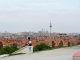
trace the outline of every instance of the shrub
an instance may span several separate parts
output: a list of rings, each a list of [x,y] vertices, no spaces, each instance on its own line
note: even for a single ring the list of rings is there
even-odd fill
[[[60,41],[59,46],[59,48],[63,47],[63,41]]]
[[[3,44],[4,43],[0,42],[0,48],[3,48]]]
[[[80,42],[78,42],[77,45],[80,45]]]
[[[55,43],[56,42],[52,41],[52,47],[55,48]]]
[[[68,42],[68,47],[70,47],[70,42]]]
[[[0,49],[0,55],[5,54],[10,54],[18,50],[18,48],[14,46],[7,46],[5,47]]]
[[[50,46],[43,43],[40,44],[35,46],[33,49],[34,53],[36,51],[40,51],[52,49],[52,47],[50,47]]]
[[[17,44],[15,42],[12,46],[16,48],[17,48]]]

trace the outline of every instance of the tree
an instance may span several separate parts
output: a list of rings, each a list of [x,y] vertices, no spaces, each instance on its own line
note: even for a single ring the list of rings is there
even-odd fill
[[[17,44],[15,43],[13,43],[13,47],[16,47],[17,49]]]
[[[53,40],[52,42],[52,46],[54,49],[55,45],[55,42]]]
[[[59,46],[59,47],[63,47],[63,41],[60,41]]]
[[[70,42],[68,42],[68,48],[70,46]]]
[[[4,47],[3,46],[3,43],[1,41],[0,43],[0,48]]]

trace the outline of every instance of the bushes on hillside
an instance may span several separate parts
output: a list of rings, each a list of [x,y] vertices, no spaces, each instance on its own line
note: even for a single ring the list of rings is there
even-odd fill
[[[33,49],[34,53],[36,51],[40,51],[52,49],[53,48],[48,45],[43,43],[40,44],[35,46]]]
[[[5,54],[10,54],[18,50],[19,49],[15,46],[7,46],[0,49],[0,55]]]

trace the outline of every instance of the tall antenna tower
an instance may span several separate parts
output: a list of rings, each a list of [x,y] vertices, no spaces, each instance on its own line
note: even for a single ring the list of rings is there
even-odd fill
[[[50,38],[51,36],[52,28],[52,24],[50,19],[50,27],[49,25],[50,29]]]

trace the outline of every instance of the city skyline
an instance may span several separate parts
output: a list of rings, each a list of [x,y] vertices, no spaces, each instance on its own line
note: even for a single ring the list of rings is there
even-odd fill
[[[43,28],[45,31],[49,31],[50,29],[49,27],[50,23],[50,19],[53,27],[52,28],[52,32],[59,32],[74,33],[72,32],[76,33],[80,33],[80,27],[79,29],[80,21],[80,0],[13,0],[15,1],[11,0],[3,0],[1,1],[0,2],[0,32],[8,31],[9,32],[21,32],[30,31],[34,32],[41,31]]]

